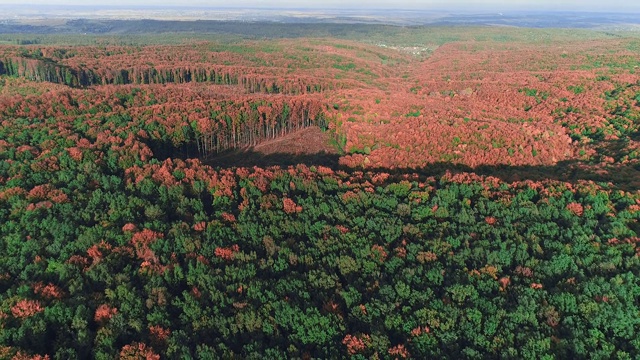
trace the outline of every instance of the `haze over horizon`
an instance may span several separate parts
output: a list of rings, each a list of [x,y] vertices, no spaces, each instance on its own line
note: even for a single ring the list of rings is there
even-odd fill
[[[466,11],[572,11],[599,12],[617,12],[640,11],[640,3],[632,3],[627,0],[612,0],[605,2],[594,0],[570,0],[566,1],[548,0],[513,0],[509,1],[499,0],[452,0],[448,1],[438,0],[359,0],[353,1],[327,0],[320,2],[309,0],[275,0],[271,1],[263,0],[248,0],[235,2],[233,6],[229,6],[229,2],[218,0],[211,1],[195,0],[186,5],[180,0],[114,0],[110,1],[102,0],[89,2],[76,0],[29,0],[18,4],[16,0],[0,0],[0,5],[39,6],[88,6],[133,7],[147,6],[158,7],[166,6],[223,8],[255,8],[340,9],[394,9]]]

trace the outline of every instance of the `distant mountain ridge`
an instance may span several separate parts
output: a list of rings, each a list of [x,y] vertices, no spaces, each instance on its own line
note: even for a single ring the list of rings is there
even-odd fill
[[[294,9],[281,11],[258,9],[235,10],[231,9],[204,9],[197,11],[192,9],[156,8],[88,8],[45,7],[40,9],[30,9],[19,6],[0,5],[0,33],[120,34],[186,32],[233,34],[248,36],[259,35],[272,31],[280,37],[313,36],[316,32],[331,36],[343,30],[339,26],[348,26],[351,30],[363,27],[381,25],[404,26],[508,26],[538,28],[570,28],[632,30],[640,27],[640,14],[616,13],[561,12],[450,13],[439,11],[369,10],[306,10]]]

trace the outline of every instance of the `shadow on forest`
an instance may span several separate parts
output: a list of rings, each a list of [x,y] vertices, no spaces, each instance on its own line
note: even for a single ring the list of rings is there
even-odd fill
[[[313,154],[304,154],[276,153],[267,155],[257,152],[249,151],[245,152],[235,151],[202,161],[210,166],[223,168],[236,167],[260,167],[279,166],[286,167],[301,164],[308,166],[325,166],[335,170],[342,170],[347,172],[360,171],[385,172],[394,175],[400,175],[412,173],[427,177],[432,176],[437,178],[446,174],[471,173],[486,176],[492,176],[506,182],[530,180],[535,181],[553,180],[574,183],[588,180],[600,183],[612,183],[612,188],[627,191],[633,191],[640,190],[640,164],[630,165],[615,164],[606,166],[602,165],[592,164],[577,160],[562,161],[552,166],[530,166],[484,165],[473,168],[465,165],[445,162],[437,162],[421,168],[353,168],[345,166],[339,164],[340,155],[323,153]]]
[[[576,159],[561,161],[554,165],[521,165],[517,166],[505,165],[482,165],[474,168],[466,165],[447,162],[437,162],[421,168],[394,168],[378,167],[354,168],[340,165],[340,154],[322,152],[313,154],[300,154],[279,152],[266,154],[250,149],[241,149],[227,152],[201,160],[206,164],[216,168],[245,167],[265,167],[276,166],[287,167],[302,164],[309,166],[324,166],[336,170],[342,170],[347,172],[360,171],[383,172],[395,175],[414,173],[424,177],[433,176],[437,178],[447,173],[455,174],[460,173],[473,173],[484,176],[492,176],[506,182],[523,181],[527,180],[536,181],[553,180],[571,183],[576,183],[580,181],[593,181],[599,183],[611,183],[610,188],[628,191],[635,191],[640,190],[640,163],[622,164],[600,164]],[[600,141],[597,150],[599,155],[608,156],[618,160],[624,155],[629,142],[628,138],[610,141]]]
[[[280,153],[266,154],[250,150],[236,150],[222,153],[202,160],[205,164],[215,167],[227,168],[230,167],[262,167],[277,166],[286,167],[301,164],[308,166],[325,166],[334,169],[339,168],[339,159],[340,155],[324,152],[313,154]]]

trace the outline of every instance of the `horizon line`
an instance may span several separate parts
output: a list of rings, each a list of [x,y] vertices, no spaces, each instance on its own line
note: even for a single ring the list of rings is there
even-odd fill
[[[399,11],[445,12],[457,11],[466,12],[502,12],[506,11],[515,12],[545,13],[549,12],[558,13],[578,13],[601,14],[619,14],[626,15],[640,13],[640,8],[629,11],[574,10],[566,9],[540,9],[522,8],[520,9],[507,7],[503,8],[491,7],[486,9],[480,8],[459,7],[447,8],[395,7],[360,8],[340,7],[306,7],[274,6],[270,7],[264,6],[234,6],[186,5],[147,5],[143,4],[139,5],[122,5],[100,4],[91,5],[83,4],[23,4],[18,3],[4,4],[0,3],[0,7],[23,7],[35,10],[34,7],[55,8],[55,7],[74,8],[104,8],[127,9],[139,9],[143,8],[152,9],[173,9],[178,8],[201,9],[232,10],[310,10],[315,11],[322,10],[329,11],[333,10],[340,11],[375,11],[379,10],[384,11],[392,10]]]

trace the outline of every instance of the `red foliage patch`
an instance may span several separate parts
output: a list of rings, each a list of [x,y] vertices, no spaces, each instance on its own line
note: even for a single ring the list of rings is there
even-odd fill
[[[41,305],[39,301],[34,300],[22,299],[15,305],[10,309],[14,317],[19,318],[26,318],[34,315],[45,310]]]
[[[137,228],[135,224],[131,223],[127,223],[122,227],[122,231],[125,232],[132,232],[136,230]]]
[[[342,339],[342,344],[346,346],[347,351],[350,355],[354,355],[363,352],[371,343],[371,339],[369,335],[365,334],[359,336],[355,336],[348,334]]]
[[[81,162],[83,157],[83,153],[81,149],[78,147],[69,147],[71,148],[67,148],[67,152],[68,152],[71,158],[78,162]]]
[[[33,284],[34,292],[35,293],[49,299],[59,299],[63,297],[64,293],[60,288],[55,285],[50,283],[46,285],[41,282]]]
[[[230,223],[235,223],[236,221],[236,217],[232,214],[227,212],[223,212],[221,216],[224,221]]]
[[[302,211],[302,207],[297,205],[292,199],[288,198],[283,198],[283,207],[284,211],[288,214],[298,213]]]
[[[40,209],[50,209],[53,205],[53,203],[49,201],[41,201],[41,202],[29,204],[26,208],[27,211],[34,211]]]
[[[371,251],[371,256],[375,259],[380,262],[384,262],[386,259],[388,255],[385,249],[381,246],[376,244],[372,246]]]
[[[201,232],[205,230],[206,228],[207,223],[204,221],[202,221],[195,224],[194,223],[193,229],[196,231]]]
[[[134,342],[134,343],[124,346],[121,350],[119,354],[119,360],[138,360],[142,359],[147,360],[160,360],[160,355],[154,353],[152,349],[147,347],[147,345],[143,343],[138,343]]]
[[[103,239],[101,242],[90,247],[87,251],[87,255],[92,259],[93,263],[96,263],[100,261],[103,257],[105,252],[111,250],[112,246],[104,241]]]
[[[401,344],[399,344],[389,349],[388,352],[390,355],[402,358],[406,358],[410,357],[410,355],[407,349]]]
[[[533,271],[531,268],[527,267],[517,266],[515,270],[516,275],[517,274],[528,278],[533,276]]]
[[[49,185],[40,185],[36,186],[30,190],[28,195],[28,199],[32,201],[35,200],[41,200],[48,199],[48,194],[54,189]]]
[[[40,354],[33,355],[29,355],[19,351],[10,359],[13,360],[50,360],[50,359],[49,355],[38,355]],[[2,355],[1,351],[0,355]]]
[[[508,277],[503,277],[499,279],[500,286],[501,290],[505,291],[507,287],[510,283],[510,278]]]
[[[237,244],[227,248],[219,247],[217,247],[214,252],[215,256],[221,258],[225,260],[233,260],[234,256],[239,250],[239,246]]]
[[[137,233],[132,236],[131,243],[136,246],[147,246],[154,242],[155,240],[163,238],[164,236],[163,234],[147,229],[145,229]]]
[[[582,205],[578,203],[574,202],[572,202],[566,206],[567,210],[571,211],[574,214],[578,216],[582,216],[584,212],[584,209]]]
[[[418,327],[411,330],[411,335],[415,337],[419,336],[423,334],[427,334],[431,331],[429,327],[425,326],[424,327],[420,326],[418,326]]]
[[[485,222],[489,225],[495,225],[497,221],[497,219],[493,217],[489,216],[485,218]]]
[[[94,320],[99,323],[103,323],[106,322],[118,312],[117,308],[113,308],[106,304],[102,304],[96,309],[94,317]]]
[[[167,340],[171,333],[171,331],[158,325],[154,325],[156,326],[150,326],[149,329],[150,335],[153,341],[159,343],[163,343]]]

